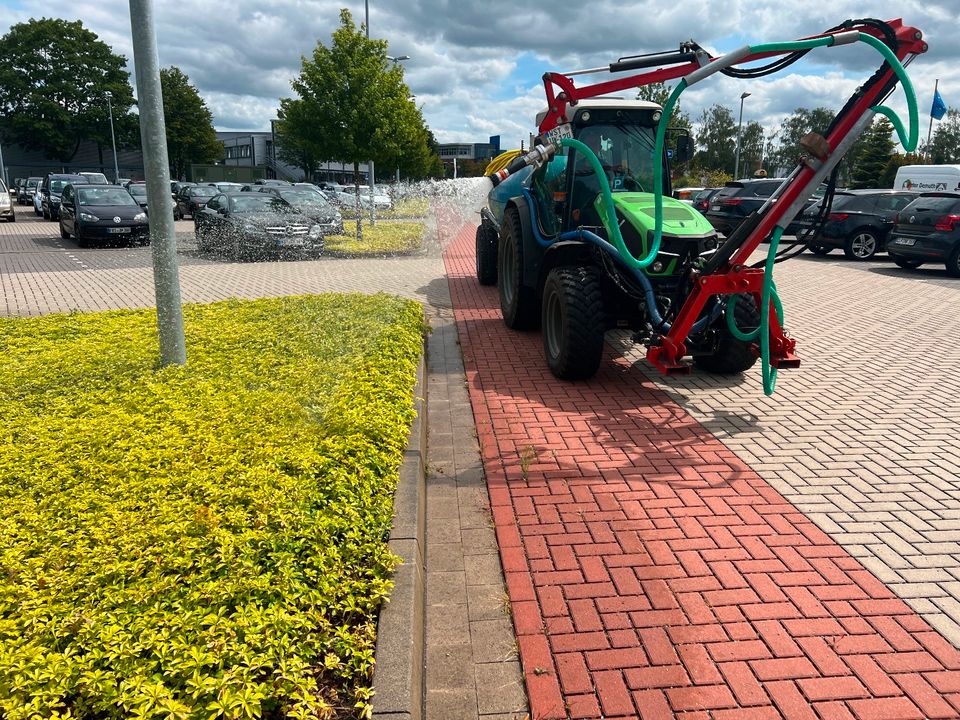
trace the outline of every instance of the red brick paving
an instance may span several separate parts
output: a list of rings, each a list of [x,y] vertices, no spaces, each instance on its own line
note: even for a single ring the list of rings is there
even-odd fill
[[[473,227],[466,226],[447,249],[445,260],[519,646],[533,718],[742,718],[879,719],[960,717],[960,652],[676,404],[612,353],[593,380],[575,385],[555,380],[546,368],[539,334],[511,332],[501,322],[496,288],[482,288],[474,278]]]

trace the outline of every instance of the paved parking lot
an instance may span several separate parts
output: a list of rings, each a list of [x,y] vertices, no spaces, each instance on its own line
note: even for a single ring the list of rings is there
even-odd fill
[[[0,315],[23,316],[69,311],[153,306],[154,296],[150,247],[117,247],[82,249],[72,240],[61,240],[57,224],[34,217],[32,208],[18,208],[18,222],[0,224]],[[185,302],[207,302],[232,297],[247,298],[327,291],[349,291],[374,288],[434,305],[445,302],[435,280],[444,274],[434,233],[430,232],[423,252],[403,257],[344,260],[328,257],[313,260],[237,263],[214,256],[197,254],[191,219],[176,223],[182,297]]]

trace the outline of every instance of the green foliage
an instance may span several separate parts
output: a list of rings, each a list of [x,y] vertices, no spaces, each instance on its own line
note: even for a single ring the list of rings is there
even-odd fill
[[[422,345],[421,306],[389,296],[328,295],[185,307],[190,366],[155,369],[155,314],[151,311],[120,311],[0,321],[0,412],[3,430],[0,441],[0,717],[9,720],[32,718],[310,718],[368,714],[377,609],[390,589],[395,558],[387,549],[394,491],[412,412],[415,369]]]
[[[178,67],[160,69],[168,153],[173,178],[184,178],[189,164],[194,163],[211,163],[223,157],[223,146],[216,138],[212,115],[194,86],[190,84],[189,79]]]
[[[951,164],[960,163],[960,111],[951,108],[940,121],[936,121],[936,127],[927,152],[933,164]]]
[[[352,221],[344,222],[347,235],[329,236],[324,240],[326,248],[329,252],[350,255],[378,255],[409,252],[421,248],[425,227],[423,223],[403,221],[378,221],[375,225],[368,226],[361,241],[356,238]]]
[[[734,165],[737,125],[729,108],[716,104],[702,112],[698,122],[698,133],[695,139],[699,149],[694,158],[694,166],[708,170],[730,172]]]
[[[885,117],[881,116],[863,133],[863,146],[854,158],[851,187],[855,189],[884,187],[882,179],[894,153],[894,144],[891,138],[894,129],[891,123]]]
[[[899,168],[906,165],[918,165],[929,164],[922,154],[914,153],[903,154],[899,153],[894,153],[890,158],[884,170],[881,178],[879,187],[884,188],[892,188]]]
[[[804,135],[814,132],[824,135],[833,119],[835,113],[826,107],[819,107],[812,110],[805,108],[797,108],[794,113],[784,120],[777,134],[779,144],[771,151],[769,163],[766,163],[771,177],[790,172],[797,164],[803,152],[800,142]]]
[[[751,121],[744,124],[741,135],[741,146],[739,172],[740,178],[746,178],[754,176],[755,172],[761,169],[764,157],[764,144],[765,140],[763,127],[757,121]]]
[[[44,18],[14,25],[0,40],[0,126],[5,139],[63,162],[71,161],[83,140],[92,140],[104,145],[110,144],[109,121],[106,93],[110,92],[118,139],[123,145],[124,138],[131,136],[136,124],[129,112],[134,100],[123,57],[115,54],[96,34],[84,28],[81,22]]]
[[[331,46],[318,43],[311,58],[304,58],[300,75],[291,82],[297,97],[281,99],[277,130],[283,143],[290,147],[280,150],[283,159],[305,169],[315,167],[318,160],[333,160],[354,165],[355,184],[359,182],[359,164],[371,160],[384,169],[400,167],[407,177],[423,177],[431,168],[432,155],[428,143],[429,136],[419,109],[410,99],[410,92],[403,80],[402,66],[387,60],[387,41],[367,38],[355,24],[349,11],[345,9],[340,14],[341,26],[333,32]],[[362,225],[357,223],[358,238],[362,233]]]

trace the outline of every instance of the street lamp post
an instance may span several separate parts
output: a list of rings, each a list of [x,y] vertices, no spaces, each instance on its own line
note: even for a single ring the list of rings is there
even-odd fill
[[[6,168],[3,160],[2,147],[2,142],[0,142],[0,178],[6,186],[7,180]],[[399,169],[398,171],[398,177],[399,175]]]
[[[733,179],[737,181],[739,174],[739,167],[741,148],[742,122],[744,100],[752,94],[748,92],[741,93],[740,100],[741,100],[737,135],[737,139],[735,159],[735,166]]]
[[[118,183],[119,179],[119,175],[117,155],[113,120],[112,113],[112,105],[111,101],[112,95],[108,90],[105,94],[107,99],[111,137],[115,173],[113,182]]]

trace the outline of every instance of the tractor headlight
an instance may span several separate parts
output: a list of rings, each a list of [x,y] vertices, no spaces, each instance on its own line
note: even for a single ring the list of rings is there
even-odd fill
[[[658,260],[652,264],[651,268],[653,272],[660,273],[664,268],[664,263]]]

